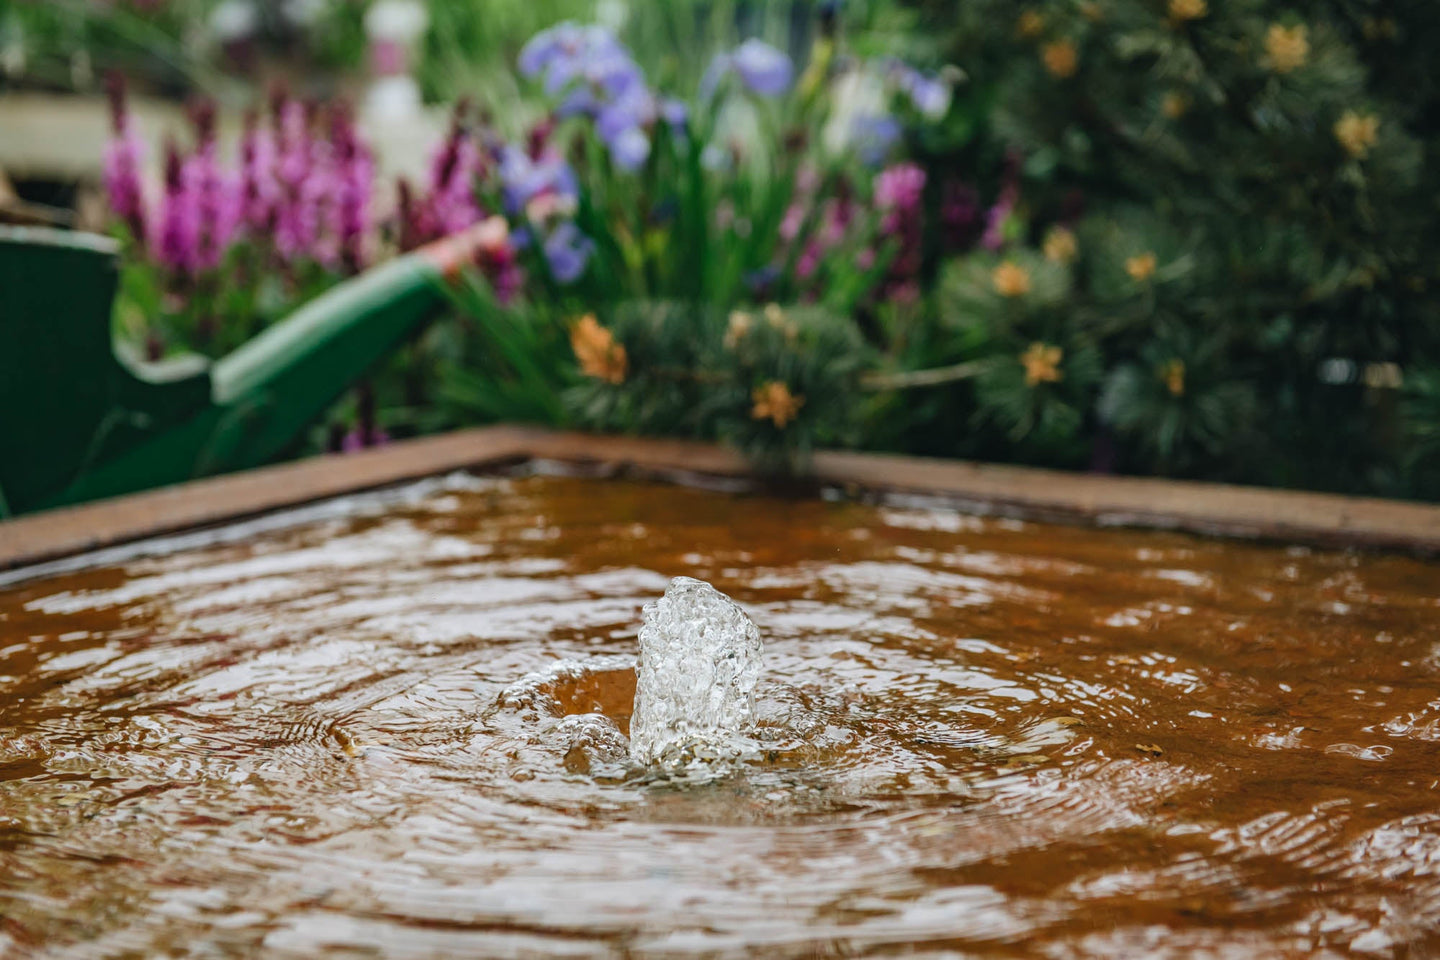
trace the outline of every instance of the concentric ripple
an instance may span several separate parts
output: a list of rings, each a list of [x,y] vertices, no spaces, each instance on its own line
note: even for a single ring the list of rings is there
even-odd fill
[[[1237,545],[1162,534],[1095,531],[968,517],[914,501],[871,506],[551,475],[448,480],[205,535],[0,588],[0,956],[816,956],[901,953],[1019,956],[1433,956],[1440,948],[1440,568],[1410,559]],[[716,783],[681,783],[628,760],[640,609],[676,575],[705,579],[740,603],[765,637],[765,673],[756,691],[758,756]]]

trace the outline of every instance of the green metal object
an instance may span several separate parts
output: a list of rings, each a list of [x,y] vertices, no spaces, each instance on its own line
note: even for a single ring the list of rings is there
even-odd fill
[[[344,390],[447,305],[442,276],[468,252],[466,236],[392,260],[332,290],[213,364],[193,356],[154,364],[116,353],[111,338],[111,311],[119,276],[116,245],[99,236],[41,228],[0,227],[0,516],[111,496],[266,463],[286,451]]]

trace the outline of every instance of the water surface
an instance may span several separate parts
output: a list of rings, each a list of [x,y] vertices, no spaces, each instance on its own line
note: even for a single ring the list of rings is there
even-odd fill
[[[0,956],[833,956],[925,953],[976,956],[1437,956],[1440,946],[1440,568],[1408,558],[1289,550],[1150,533],[1101,531],[975,518],[914,503],[883,506],[728,494],[654,484],[551,476],[453,481],[194,546],[0,588]],[[705,579],[739,601],[764,634],[766,671],[756,692],[764,757],[713,783],[685,786],[610,760],[628,723],[640,608],[678,574]]]

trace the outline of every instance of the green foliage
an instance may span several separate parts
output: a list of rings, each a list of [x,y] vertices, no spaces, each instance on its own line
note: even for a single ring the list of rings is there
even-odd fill
[[[1196,339],[1184,325],[1174,324],[1141,346],[1138,357],[1115,368],[1107,378],[1097,408],[1100,418],[1133,444],[1146,460],[1169,472],[1183,472],[1194,467],[1196,459],[1203,457],[1215,462],[1227,456],[1254,426],[1258,411],[1252,385],[1229,377],[1224,361],[1224,344],[1217,339]]]
[[[785,311],[771,305],[758,315],[743,313],[732,318],[727,330],[727,348],[716,359],[715,369],[725,378],[727,389],[719,391],[718,433],[766,472],[786,474],[804,471],[815,448],[853,445],[858,439],[859,377],[869,355],[853,322],[847,316],[811,306]],[[799,405],[786,423],[772,411],[768,419],[764,414],[765,404],[775,405],[769,394],[780,384]]]
[[[623,301],[601,312],[603,326],[625,352],[620,384],[588,376],[565,396],[570,410],[581,426],[607,431],[713,438],[713,410],[719,402],[717,388],[723,381],[710,366],[719,351],[721,321],[716,310],[700,303],[692,307],[678,301]]]
[[[819,307],[801,307],[788,311],[772,304],[762,311],[725,313],[702,302],[628,299],[581,318],[565,318],[552,310],[532,306],[501,308],[476,302],[478,288],[471,288],[463,304],[468,320],[475,323],[464,360],[442,371],[441,395],[460,417],[576,425],[593,430],[728,441],[764,472],[787,475],[804,472],[816,447],[843,445],[856,440],[858,381],[868,353],[852,320]],[[485,353],[491,358],[480,373],[475,360]],[[501,402],[491,391],[504,391],[508,402]]]
[[[567,356],[568,348],[564,327],[552,313],[528,304],[500,305],[485,282],[471,275],[451,291],[457,318],[432,329],[418,354],[432,363],[431,376],[418,377],[419,383],[433,383],[442,423],[529,422],[549,426],[564,424],[567,412],[559,395],[575,378]]]
[[[376,383],[383,425],[394,434],[499,419],[728,440],[773,472],[801,470],[814,446],[836,445],[1433,498],[1440,495],[1440,167],[1440,77],[1428,62],[1440,39],[1440,14],[1428,0],[1322,0],[1301,6],[1272,0],[854,0],[841,6],[840,30],[784,0],[687,0],[641,9],[574,0],[433,3],[419,74],[431,97],[474,96],[504,135],[526,135],[557,101],[510,69],[528,36],[558,20],[609,17],[657,92],[682,95],[692,108],[682,133],[657,121],[645,128],[653,148],[637,171],[618,170],[590,121],[572,116],[549,130],[547,143],[577,174],[573,221],[595,247],[577,283],[557,283],[538,242],[521,251],[527,280],[504,305],[478,281],[457,293],[457,320],[435,329]],[[164,337],[219,354],[316,289],[305,276],[273,277],[239,259],[226,268],[240,289],[187,290],[187,311],[173,312],[163,284],[127,270],[124,327],[142,331],[159,319]],[[850,119],[847,97],[904,121],[904,136],[890,157],[915,156],[926,169],[918,224],[880,208],[876,168],[831,134]],[[757,34],[802,59],[793,95],[769,101],[729,84],[708,99],[695,96],[711,54]],[[926,119],[855,65],[892,53],[959,80],[947,111]],[[506,208],[512,230],[544,238],[555,221]],[[497,183],[479,186],[486,211],[504,210]],[[593,313],[589,350],[577,350],[577,321]],[[765,319],[770,302],[786,304],[780,324]],[[734,312],[751,317],[743,337],[733,334]]]
[[[921,23],[947,31],[946,54],[969,76],[957,106],[989,110],[980,141],[930,152],[931,174],[968,166],[982,184],[1008,152],[1019,174],[1000,176],[1016,194],[999,250],[967,253],[943,269],[933,303],[939,328],[966,330],[965,337],[936,337],[907,363],[929,365],[999,358],[974,386],[948,387],[950,404],[971,408],[978,435],[957,437],[945,452],[1072,464],[1115,456],[1120,469],[1392,494],[1440,496],[1433,467],[1435,408],[1430,372],[1440,365],[1440,313],[1432,292],[1440,281],[1440,172],[1425,157],[1440,144],[1438,81],[1417,66],[1440,37],[1440,16],[1429,4],[1330,0],[1301,7],[1269,0],[1036,0],[1023,4],[984,0],[958,5],[917,0],[909,5]],[[1072,380],[1028,382],[1013,359],[1032,341],[1061,346],[1066,363],[1090,357],[1099,369],[1089,396]],[[1001,297],[987,280],[1002,259],[1026,269],[1031,288],[1019,297]],[[1049,264],[1038,252],[1055,226],[1070,228],[1077,242],[1073,262]],[[916,404],[904,431],[924,435],[926,417],[953,433],[954,411]],[[1071,392],[1062,411],[1045,414],[1065,386]]]

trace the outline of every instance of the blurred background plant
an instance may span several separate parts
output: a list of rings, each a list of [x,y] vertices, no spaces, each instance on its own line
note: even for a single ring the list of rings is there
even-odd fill
[[[947,37],[943,54],[965,68],[970,81],[958,94],[986,113],[983,135],[924,156],[928,169],[972,168],[1004,149],[1015,161],[1002,169],[1001,203],[990,210],[989,250],[942,265],[935,306],[938,325],[963,329],[924,362],[1012,351],[1010,382],[956,387],[942,407],[973,410],[969,430],[937,431],[933,407],[896,405],[904,446],[944,455],[1026,459],[1062,465],[1434,498],[1440,490],[1418,466],[1435,411],[1422,401],[1438,360],[1436,172],[1426,158],[1436,146],[1436,77],[1418,64],[1440,35],[1440,11],[1425,3],[1130,0],[936,3],[918,0],[910,5],[923,24]],[[1017,346],[1031,339],[1056,346],[1053,378]],[[1081,415],[1035,419],[1029,428],[1012,411],[1050,409],[1061,401]],[[1020,268],[985,285],[985,256],[1004,256]],[[1012,425],[1007,437],[974,425]],[[1063,384],[1084,392],[1061,397]]]
[[[629,4],[615,0],[361,0],[0,3],[0,62],[7,85],[94,87],[115,66],[152,91],[247,100],[256,114],[234,163],[217,159],[200,109],[188,146],[143,145],[174,174],[153,185],[143,234],[115,189],[117,219],[133,245],[121,327],[148,350],[223,351],[306,298],[373,261],[495,215],[506,231],[455,296],[455,317],[428,330],[316,432],[317,445],[511,419],[729,440],[770,471],[799,471],[816,445],[851,445],[926,454],[1431,498],[1440,497],[1435,382],[1440,381],[1437,233],[1437,80],[1426,58],[1440,36],[1440,13],[1423,0],[1327,0],[1298,7],[1271,0],[880,0]],[[389,77],[388,95],[452,116],[424,176],[397,184],[366,169],[370,149],[341,110],[303,105],[344,90],[362,106]],[[275,221],[219,216],[183,265],[164,244],[164,225],[210,182],[255,183],[275,180]],[[253,173],[303,131],[306,176]],[[304,211],[313,236],[289,250],[276,229],[280,209]],[[294,96],[234,93],[244,75],[280,79]],[[354,185],[355,238],[345,239],[335,179]],[[249,24],[252,38],[237,46],[219,25]]]

